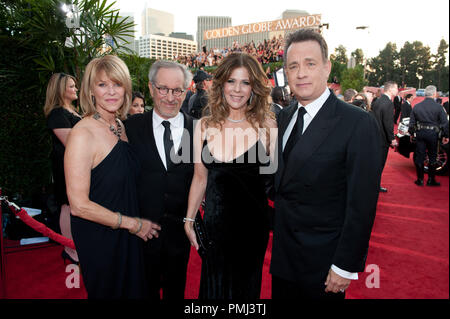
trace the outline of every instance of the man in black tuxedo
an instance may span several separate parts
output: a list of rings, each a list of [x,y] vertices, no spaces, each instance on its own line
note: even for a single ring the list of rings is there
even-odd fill
[[[380,144],[382,153],[382,170],[384,169],[388,154],[389,150],[389,147],[393,147],[397,145],[394,133],[394,105],[392,101],[394,97],[398,95],[398,86],[395,82],[389,81],[384,84],[384,93],[375,102],[372,106],[372,111],[378,123],[381,140]],[[387,189],[383,187],[379,187],[381,192],[387,192]]]
[[[153,110],[149,112],[132,116],[125,123],[128,138],[131,145],[140,161],[141,167],[138,182],[138,198],[142,217],[150,220],[161,225],[159,237],[145,243],[144,255],[147,279],[152,299],[159,299],[160,288],[163,288],[163,299],[184,299],[187,266],[189,257],[190,245],[184,231],[183,218],[187,209],[188,196],[194,168],[192,154],[193,120],[186,114],[179,111],[192,78],[192,74],[183,66],[177,63],[166,61],[158,61],[152,64],[149,74],[149,88],[154,104]]]
[[[401,115],[400,120],[401,122],[403,118],[409,118],[412,110],[412,101],[414,100],[414,96],[411,94],[407,94],[405,97],[405,101],[401,106]]]
[[[368,245],[375,214],[379,188],[381,160],[378,129],[375,119],[367,112],[339,100],[326,86],[331,69],[326,42],[321,35],[313,30],[302,29],[289,35],[286,40],[284,61],[290,88],[295,95],[296,101],[281,111],[278,120],[279,135],[278,152],[278,170],[275,176],[275,220],[271,266],[273,299],[322,298],[345,298],[345,289],[358,277],[358,272],[364,271]]]
[[[271,107],[271,111],[275,113],[276,118],[278,118],[279,112],[285,107],[289,105],[290,101],[290,96],[289,94],[284,87],[281,87],[277,86],[272,89],[271,94],[272,102]]]

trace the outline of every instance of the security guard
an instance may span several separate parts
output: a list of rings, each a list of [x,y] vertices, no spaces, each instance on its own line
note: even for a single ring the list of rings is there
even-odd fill
[[[436,97],[437,88],[431,85],[425,88],[425,100],[415,106],[411,113],[409,126],[409,130],[412,140],[414,135],[416,139],[416,148],[414,156],[414,162],[416,167],[417,177],[415,184],[419,186],[423,186],[424,176],[424,164],[426,153],[428,153],[429,163],[427,186],[440,186],[440,183],[436,182],[435,177],[437,154],[438,143],[441,133],[443,137],[442,141],[444,145],[449,142],[448,119],[441,105],[437,104],[434,100]]]

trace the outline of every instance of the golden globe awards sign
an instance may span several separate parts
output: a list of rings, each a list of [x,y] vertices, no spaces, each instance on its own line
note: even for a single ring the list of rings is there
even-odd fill
[[[284,31],[302,28],[306,28],[319,27],[321,24],[321,14],[317,14],[315,15],[301,16],[293,18],[264,22],[255,23],[210,30],[205,31],[203,35],[204,40],[208,40],[212,39],[243,35],[247,34],[265,32],[269,32]]]

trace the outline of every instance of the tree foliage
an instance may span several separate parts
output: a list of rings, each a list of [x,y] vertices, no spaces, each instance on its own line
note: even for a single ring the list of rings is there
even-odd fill
[[[389,80],[395,81],[402,86],[421,88],[431,84],[437,86],[438,90],[447,92],[449,90],[448,75],[448,67],[446,59],[446,54],[448,50],[448,45],[444,39],[442,39],[436,54],[432,54],[430,48],[419,41],[410,42],[406,42],[398,52],[395,44],[388,43],[384,49],[380,51],[379,55],[369,60],[367,65],[369,85],[374,86],[380,86]]]
[[[362,64],[358,64],[353,68],[348,68],[343,71],[342,75],[341,88],[341,92],[345,92],[345,90],[352,88],[359,92],[361,92],[366,84],[367,84],[366,80],[364,78],[364,67]]]
[[[63,72],[74,75],[80,84],[85,66],[92,58],[117,52],[121,47],[113,44],[133,33],[134,25],[120,18],[118,9],[114,9],[114,3],[108,4],[107,0],[76,0],[72,2],[79,8],[79,24],[68,24],[66,13],[61,10],[61,2],[57,0],[0,0],[0,98],[1,102],[0,113],[0,136],[2,148],[0,159],[2,170],[0,177],[0,186],[9,193],[20,193],[28,196],[51,184],[51,174],[49,157],[51,149],[50,135],[47,131],[43,110],[47,83],[52,73]]]

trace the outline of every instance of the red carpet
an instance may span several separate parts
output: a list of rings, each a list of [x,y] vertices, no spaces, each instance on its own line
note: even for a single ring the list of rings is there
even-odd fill
[[[347,293],[347,299],[449,299],[449,176],[437,177],[442,186],[437,188],[423,187],[419,188],[414,184],[415,172],[412,160],[391,151],[382,179],[382,185],[388,188],[388,193],[381,193],[366,265],[366,272],[360,274],[360,279],[352,283]],[[66,279],[71,273],[67,273],[60,255],[62,248],[57,246],[47,248],[11,253],[6,255],[7,272],[6,293],[8,298],[72,299],[87,298],[82,283],[80,288],[66,288]],[[185,297],[191,299],[197,298],[199,287],[201,261],[196,252],[192,251],[189,265]],[[269,270],[271,251],[270,239],[264,265],[261,298],[268,300],[271,296],[271,280]],[[375,275],[374,268],[379,274],[379,281]]]

